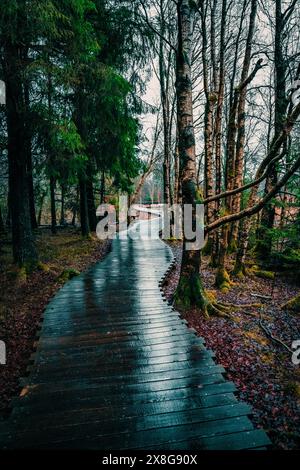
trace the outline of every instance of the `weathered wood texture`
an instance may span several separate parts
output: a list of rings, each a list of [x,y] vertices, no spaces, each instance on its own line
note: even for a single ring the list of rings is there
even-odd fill
[[[263,430],[255,430],[249,418],[251,411],[249,406],[236,400],[234,385],[225,379],[223,367],[215,364],[212,352],[206,349],[203,339],[198,338],[176,311],[163,299],[158,284],[172,261],[172,252],[158,237],[154,240],[144,236],[151,223],[158,233],[158,220],[136,224],[137,239],[115,239],[111,252],[104,261],[97,263],[85,273],[67,283],[49,304],[45,311],[36,352],[29,376],[24,380],[22,393],[14,402],[13,412],[0,431],[0,448],[70,448],[99,449],[248,449],[268,446],[269,441]]]

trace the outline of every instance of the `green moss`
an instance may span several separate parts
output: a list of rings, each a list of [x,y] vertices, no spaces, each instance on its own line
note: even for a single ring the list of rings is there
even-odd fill
[[[31,274],[32,273],[37,269],[38,265],[39,262],[37,258],[31,258],[33,259],[29,259],[19,268],[23,269],[24,268],[27,274]]]
[[[164,241],[167,241],[171,243],[172,242],[176,242],[182,240],[181,238],[171,237],[168,238]]]
[[[218,303],[213,293],[206,291],[203,286],[200,275],[194,274],[187,277],[181,276],[179,283],[174,296],[175,304],[180,308],[198,307],[204,318],[209,319],[210,315],[215,315],[223,317],[230,317],[228,312],[229,308],[223,304]]]
[[[241,280],[247,275],[247,271],[244,263],[240,262],[240,261],[237,257],[234,268],[232,272],[232,273],[236,278]]]
[[[246,274],[245,273],[245,269],[241,268],[241,269],[237,271],[233,271],[235,272],[233,273],[235,277],[239,280],[243,280],[244,279]]]
[[[222,267],[217,270],[215,283],[216,287],[220,289],[222,291],[220,292],[226,293],[230,288],[232,284],[230,278],[230,277],[225,268]]]
[[[252,272],[258,272],[260,269],[258,265],[254,264],[252,264],[251,269]]]
[[[300,294],[295,297],[291,299],[285,304],[281,307],[285,310],[290,311],[288,312],[299,314],[300,312]]]
[[[189,308],[193,306],[197,306],[201,311],[205,317],[208,317],[208,313],[207,308],[210,301],[206,293],[201,280],[200,275],[195,274],[190,277],[181,276],[178,286],[175,292],[174,299],[176,305],[180,308]]]
[[[254,273],[257,277],[265,279],[269,279],[273,280],[275,277],[275,273],[271,271],[261,270],[253,270]]]
[[[71,268],[70,269],[66,269],[59,275],[58,280],[66,282],[67,281],[80,274],[80,272],[75,269]]]
[[[231,254],[236,252],[237,250],[237,241],[234,239],[233,238],[230,242],[229,246],[228,247],[228,251],[227,249],[228,254]]]
[[[40,262],[38,262],[37,269],[40,271],[45,272],[49,272],[50,270],[49,266],[47,264]]]

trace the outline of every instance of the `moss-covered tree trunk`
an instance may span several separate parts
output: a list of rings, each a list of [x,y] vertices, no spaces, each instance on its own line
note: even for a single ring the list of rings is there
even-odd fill
[[[178,42],[176,76],[177,108],[178,136],[178,142],[180,161],[180,175],[182,194],[182,205],[190,204],[193,208],[192,223],[194,229],[196,226],[196,204],[201,202],[197,188],[196,179],[196,164],[192,96],[191,65],[192,36],[193,24],[193,11],[189,0],[182,0],[177,3],[178,25]],[[200,274],[201,254],[200,249],[190,250],[188,244],[192,240],[187,240],[184,233],[183,248],[183,254],[180,277],[177,289],[175,293],[175,303],[180,307],[198,306],[206,317],[211,313],[221,313],[213,300],[204,288]]]
[[[227,224],[222,227],[222,233],[220,243],[218,262],[218,266],[216,274],[215,285],[223,292],[227,292],[231,285],[230,277],[226,269],[225,263],[226,261],[226,256],[228,247],[229,227]]]
[[[196,166],[195,143],[193,119],[191,67],[192,33],[192,11],[188,0],[180,0],[177,5],[178,25],[178,43],[176,71],[177,111],[178,135],[178,143],[180,163],[180,174],[182,193],[182,205],[189,204],[195,205],[197,188],[196,185]],[[186,240],[184,234],[183,249],[183,253],[180,278],[175,297],[176,304],[187,306],[195,304],[201,306],[201,298],[203,294],[203,289],[199,274],[200,266],[200,250],[187,250]]]

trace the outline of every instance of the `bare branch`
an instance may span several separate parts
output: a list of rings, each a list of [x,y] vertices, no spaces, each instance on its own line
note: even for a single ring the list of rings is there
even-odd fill
[[[231,214],[220,218],[206,227],[205,231],[208,233],[228,223],[240,220],[240,219],[251,216],[257,213],[274,197],[300,167],[300,155],[295,162],[291,167],[272,189],[256,204],[253,206],[245,209],[235,214]]]
[[[149,19],[147,11],[144,3],[143,0],[140,0],[141,5],[144,11],[145,16],[144,17],[146,23],[149,28],[167,44],[171,49],[177,53],[177,50],[175,46],[165,37],[158,31],[154,28]]]

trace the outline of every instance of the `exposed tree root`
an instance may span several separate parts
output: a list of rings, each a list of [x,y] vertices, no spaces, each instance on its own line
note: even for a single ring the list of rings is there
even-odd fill
[[[272,298],[272,296],[259,294],[253,293],[249,294],[254,297],[261,298],[267,300],[271,300]]]
[[[230,308],[227,306],[217,301],[213,293],[205,290],[202,283],[199,275],[194,275],[189,277],[189,278],[182,276],[174,295],[174,302],[176,306],[185,308],[198,307],[202,313],[204,317],[208,319],[211,316],[217,316],[221,317],[232,318],[230,314]]]
[[[264,306],[260,303],[244,304],[243,304],[225,303],[224,305],[231,308],[237,308],[235,309],[246,308],[261,308]]]
[[[229,313],[230,311],[231,310],[222,304],[217,302],[213,302],[209,304],[207,308],[208,312],[208,314],[214,316],[223,317],[227,318],[232,319],[232,315]]]
[[[293,353],[293,350],[285,343],[279,338],[273,335],[269,328],[267,327],[263,324],[262,315],[260,314],[259,326],[261,327],[261,328],[265,333],[268,338],[284,347],[289,353]]]

